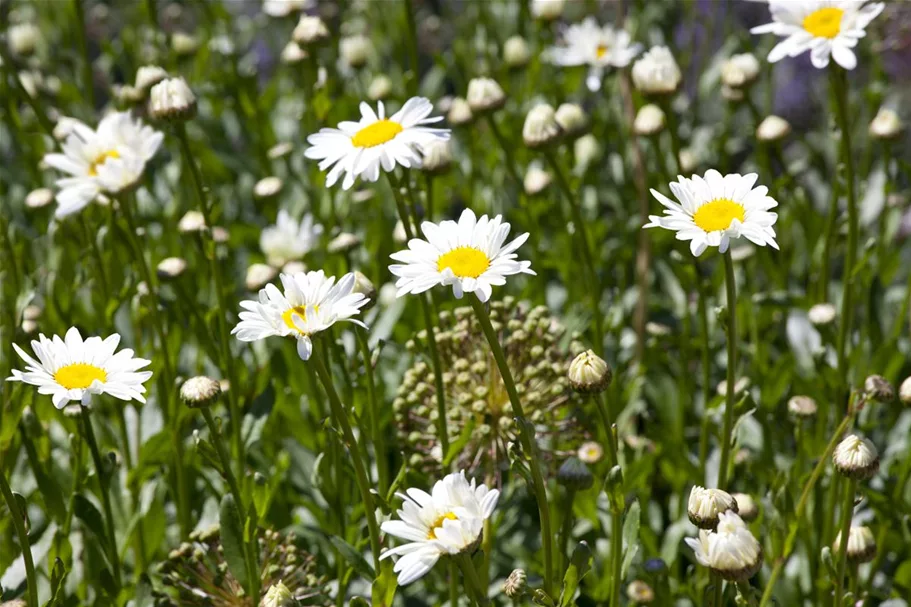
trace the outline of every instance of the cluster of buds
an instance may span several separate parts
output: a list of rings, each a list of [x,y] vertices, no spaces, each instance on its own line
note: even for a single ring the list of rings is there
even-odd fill
[[[517,441],[517,427],[506,390],[473,311],[466,307],[442,313],[436,340],[442,363],[449,441],[453,442],[467,432],[469,438],[460,451],[458,465],[482,471],[487,478],[498,477],[507,461],[508,445]],[[582,351],[582,345],[574,340],[568,353],[559,345],[565,330],[544,306],[530,308],[508,297],[491,305],[491,320],[501,342],[527,417],[536,427],[542,452],[551,460],[571,455],[583,441],[584,433],[575,414],[582,401],[572,392],[567,375],[572,353]],[[412,466],[428,470],[438,470],[443,455],[438,437],[436,394],[432,366],[419,359],[406,372],[393,405],[398,432],[410,455]],[[427,334],[423,331],[407,345],[413,350],[426,351]]]
[[[156,605],[191,607],[197,606],[242,607],[274,603],[276,597],[281,596],[287,599],[282,605],[331,605],[326,578],[317,574],[315,558],[296,547],[293,536],[265,530],[260,534],[258,562],[261,563],[262,596],[253,601],[245,594],[242,586],[231,573],[225,560],[218,525],[208,529],[193,532],[188,541],[171,551],[167,560],[158,567],[162,582],[171,592],[158,594]]]

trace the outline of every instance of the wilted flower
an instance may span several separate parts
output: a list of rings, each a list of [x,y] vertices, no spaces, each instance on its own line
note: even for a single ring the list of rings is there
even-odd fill
[[[195,408],[206,407],[212,404],[217,400],[221,393],[221,387],[218,381],[206,376],[196,376],[187,380],[181,385],[180,392],[181,399],[190,407]]]
[[[713,529],[718,523],[719,514],[729,511],[738,512],[738,504],[732,495],[719,489],[710,489],[699,486],[693,486],[688,501],[688,517],[693,524],[704,529]]]
[[[721,71],[721,80],[724,85],[734,88],[741,88],[746,87],[755,82],[759,75],[760,69],[760,65],[756,57],[751,53],[745,53],[741,54],[736,54],[732,56],[722,64]]]
[[[522,132],[525,144],[532,149],[546,146],[559,140],[562,134],[561,129],[556,120],[555,110],[547,103],[536,106],[527,113]]]
[[[641,92],[647,95],[666,95],[676,92],[682,79],[681,71],[669,49],[663,46],[658,46],[652,48],[633,64],[632,77],[635,87]]]
[[[464,307],[442,314],[436,338],[442,365],[447,408],[447,427],[450,445],[468,431],[467,443],[459,450],[455,463],[460,466],[470,466],[485,478],[499,477],[506,463],[508,445],[519,440],[513,411],[497,368],[490,361],[485,338],[471,308]],[[509,297],[491,303],[491,318],[511,369],[516,369],[515,379],[527,418],[535,424],[542,454],[551,461],[570,455],[582,439],[583,431],[574,413],[578,404],[566,379],[568,354],[559,345],[565,330],[543,305],[530,309]],[[407,447],[406,453],[412,454],[411,465],[426,470],[439,469],[439,448],[435,384],[432,368],[423,360],[417,360],[406,373],[392,404],[400,439]],[[425,349],[426,334],[420,334],[413,347]],[[573,342],[572,351],[579,351],[582,346]]]
[[[345,62],[352,67],[357,68],[364,66],[370,57],[375,54],[375,50],[372,41],[367,37],[363,35],[354,35],[348,37],[342,38],[339,43],[340,49],[340,55]]]
[[[726,580],[740,582],[748,580],[760,569],[762,561],[762,550],[760,544],[750,532],[736,511],[720,512],[717,529],[713,531],[701,529],[697,538],[685,538],[686,543],[693,549],[696,560],[702,565],[709,568],[712,572]]]
[[[852,525],[849,532],[846,553],[848,561],[854,564],[864,563],[872,561],[876,554],[877,547],[873,533],[868,526],[854,526]],[[832,550],[836,552],[840,549],[843,534],[839,531],[832,546]]]
[[[849,435],[837,445],[832,456],[835,468],[843,475],[856,480],[867,480],[875,475],[879,467],[879,456],[875,445],[868,439],[862,438],[856,435]]]
[[[635,134],[642,136],[651,136],[661,132],[665,128],[666,118],[665,114],[661,108],[654,104],[646,104],[640,108],[635,117],[633,127]]]
[[[482,114],[486,112],[490,112],[500,108],[506,103],[506,96],[503,90],[495,80],[485,77],[473,78],[469,83],[467,93],[467,102],[473,114]]]
[[[775,142],[784,139],[791,131],[791,127],[787,120],[775,115],[771,115],[763,119],[756,129],[756,136],[759,141],[766,142]]]
[[[528,63],[531,53],[527,41],[521,36],[516,35],[507,39],[504,44],[503,51],[504,62],[511,68],[519,68],[524,67]]]
[[[878,112],[872,121],[869,126],[869,133],[873,138],[888,140],[897,138],[901,134],[903,127],[902,121],[894,110],[887,108],[880,108]]]
[[[232,574],[226,563],[219,528],[215,527],[191,533],[188,541],[169,553],[168,559],[158,567],[165,587],[173,590],[176,596],[157,592],[157,598],[166,602],[155,604],[177,607],[240,607],[286,605],[267,601],[290,595],[296,603],[328,607],[333,604],[326,578],[317,573],[316,558],[297,547],[294,536],[267,530],[261,531],[257,539],[258,551],[256,562],[260,565],[261,596],[252,601],[244,592],[243,586]],[[285,590],[274,590],[278,585]]]

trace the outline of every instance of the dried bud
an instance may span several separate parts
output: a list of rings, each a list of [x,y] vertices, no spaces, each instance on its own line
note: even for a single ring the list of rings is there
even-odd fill
[[[849,435],[838,444],[832,456],[835,467],[844,476],[857,480],[866,480],[875,475],[879,467],[879,456],[875,445],[867,439],[853,435]]]
[[[196,376],[185,381],[180,388],[180,396],[187,406],[194,408],[198,408],[209,407],[215,402],[222,392],[219,382],[207,376]]]
[[[570,365],[568,376],[571,385],[575,391],[582,393],[598,393],[603,391],[610,385],[612,378],[612,370],[606,362],[589,349],[575,357]]]

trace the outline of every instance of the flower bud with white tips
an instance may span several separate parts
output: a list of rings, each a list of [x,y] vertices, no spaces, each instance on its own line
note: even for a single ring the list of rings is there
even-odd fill
[[[635,134],[642,136],[652,136],[658,134],[665,128],[666,120],[665,114],[661,108],[654,104],[646,104],[640,108],[635,117],[633,127]]]
[[[732,495],[736,502],[738,513],[745,522],[750,522],[756,519],[759,513],[758,507],[751,495],[743,493],[734,493]]]
[[[800,419],[809,419],[815,417],[818,407],[814,399],[805,395],[795,395],[788,400],[788,412],[793,416]]]
[[[46,207],[54,201],[55,196],[53,190],[46,188],[39,188],[32,191],[26,196],[25,203],[26,208],[35,209]]]
[[[27,57],[34,54],[42,43],[42,37],[40,28],[32,23],[27,22],[11,25],[7,31],[7,38],[9,47],[12,53],[20,57]]]
[[[756,57],[750,53],[744,53],[742,54],[736,54],[732,56],[722,64],[721,71],[721,82],[725,85],[736,89],[747,87],[755,82],[759,76],[760,68],[760,64]]]
[[[474,118],[470,105],[466,100],[460,97],[454,97],[451,102],[447,115],[447,122],[454,126],[459,126],[471,123]]]
[[[277,276],[277,271],[270,265],[259,263],[255,263],[248,267],[245,279],[245,285],[248,290],[253,291],[258,291]]]
[[[436,139],[422,149],[423,160],[421,170],[430,175],[439,175],[447,173],[450,169],[453,161],[451,140]]]
[[[222,391],[219,382],[207,376],[196,376],[185,381],[180,388],[180,396],[186,405],[192,408],[210,407],[218,398]]]
[[[280,581],[269,587],[261,601],[259,607],[296,607],[299,603],[294,597],[291,591],[286,585]]]
[[[531,13],[534,18],[544,21],[552,21],[558,19],[562,15],[565,3],[565,0],[531,0]]]
[[[911,377],[907,377],[901,384],[899,390],[899,398],[903,405],[911,405]]]
[[[328,29],[324,21],[320,17],[307,15],[302,15],[292,33],[293,41],[303,46],[313,45],[327,40],[330,36]]]
[[[137,71],[135,81],[135,88],[139,90],[145,96],[153,86],[168,78],[168,74],[166,70],[156,65],[141,66]]]
[[[177,278],[184,273],[187,267],[187,261],[178,257],[169,257],[162,260],[158,265],[156,269],[158,277],[163,280],[168,280]]]
[[[370,57],[375,51],[373,44],[370,39],[363,35],[354,35],[340,40],[340,54],[343,60],[349,65],[354,68],[359,68],[365,65]]]
[[[867,398],[876,402],[883,403],[891,403],[895,397],[895,392],[891,383],[884,377],[880,375],[870,375],[865,379],[864,388],[864,393]]]
[[[504,61],[509,68],[516,69],[526,66],[529,61],[531,54],[528,44],[523,37],[517,35],[511,37],[504,42],[503,53]]]
[[[191,210],[184,214],[184,216],[178,221],[178,231],[181,233],[191,233],[202,232],[206,230],[205,218],[201,212]]]
[[[574,142],[573,150],[577,165],[580,169],[584,169],[597,161],[601,154],[601,146],[597,139],[593,134],[589,133],[581,137]]]
[[[575,357],[570,366],[568,373],[570,384],[575,391],[583,394],[603,392],[610,384],[612,379],[612,371],[609,365],[590,349]]]
[[[658,46],[651,49],[635,62],[632,68],[632,79],[637,90],[647,95],[663,96],[672,94],[677,91],[682,79],[682,74],[670,50],[663,46]]]
[[[733,496],[726,492],[718,489],[710,489],[699,486],[693,486],[688,501],[688,518],[696,526],[705,529],[712,529],[717,526],[720,514],[729,511],[738,512],[738,505]]]
[[[867,563],[873,560],[876,554],[877,548],[876,542],[873,534],[869,527],[865,526],[851,526],[849,533],[846,553],[848,561],[853,564]],[[833,544],[832,550],[837,553],[840,549],[842,538],[842,534],[840,530]]]
[[[720,513],[717,529],[713,531],[701,529],[697,538],[685,538],[686,543],[694,550],[694,555],[698,563],[706,567],[723,579],[734,582],[745,582],[758,572],[762,563],[762,552],[761,545],[751,533],[737,512],[729,511]]]
[[[546,190],[548,186],[552,183],[552,176],[538,165],[532,164],[527,170],[523,179],[523,187],[527,195],[531,196],[535,196]]]
[[[837,311],[834,305],[827,303],[820,303],[812,306],[808,312],[808,318],[813,325],[818,327],[827,325],[832,323],[836,317]]]
[[[504,106],[506,102],[506,96],[504,91],[496,81],[490,78],[484,77],[472,78],[469,83],[467,93],[467,102],[473,114],[481,114],[494,111]]]
[[[577,137],[586,132],[589,125],[589,120],[583,108],[577,104],[569,103],[563,103],[557,109],[555,113],[555,120],[566,136],[572,138]]]
[[[556,120],[555,111],[549,104],[539,104],[527,113],[522,132],[524,143],[529,147],[535,149],[544,147],[554,143],[561,138],[562,132],[560,127]]]
[[[857,480],[867,480],[875,475],[879,467],[879,456],[876,447],[870,440],[854,435],[849,435],[839,443],[835,449],[832,457],[836,469],[845,476]]]
[[[153,86],[150,92],[149,109],[149,115],[153,120],[168,121],[184,121],[192,119],[196,115],[197,103],[195,96],[183,78],[179,77],[164,80]]]
[[[756,130],[756,136],[759,141],[768,143],[780,141],[789,135],[791,131],[791,126],[789,122],[783,118],[775,115],[770,115],[763,120],[758,126]]]
[[[526,572],[522,569],[515,569],[510,574],[504,584],[504,593],[509,599],[517,600],[524,596],[527,590],[527,577]]]
[[[884,140],[889,140],[897,138],[901,133],[903,129],[903,125],[901,120],[897,113],[893,110],[888,108],[880,108],[878,112],[872,121],[869,126],[869,134],[874,138]]]
[[[370,83],[368,87],[367,94],[370,99],[374,101],[386,99],[391,94],[393,87],[392,82],[388,76],[382,74],[375,77]]]

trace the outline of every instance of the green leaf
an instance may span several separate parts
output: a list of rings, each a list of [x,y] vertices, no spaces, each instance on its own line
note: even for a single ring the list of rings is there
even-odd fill
[[[230,572],[242,586],[247,587],[248,583],[248,574],[246,566],[244,536],[244,527],[239,508],[231,494],[226,494],[221,501],[219,516],[220,529],[225,561]]]
[[[368,580],[372,580],[377,576],[373,568],[356,548],[339,537],[335,536],[329,536],[329,540],[345,560],[350,565],[363,577]]]
[[[568,567],[564,576],[562,592],[560,596],[559,607],[567,607],[573,603],[576,592],[583,577],[590,571],[591,565],[591,551],[587,543],[583,541],[578,544],[574,550]]]
[[[390,607],[392,606],[397,587],[397,577],[393,571],[393,563],[388,559],[381,562],[380,567],[380,575],[377,577],[372,586],[372,605],[376,607]]]
[[[104,545],[110,545],[106,534],[104,520],[102,515],[95,505],[82,495],[77,493],[73,499],[74,514],[89,530],[99,538]]]
[[[65,591],[64,582],[68,573],[65,567],[63,560],[58,557],[55,561],[51,574],[51,597],[44,605],[44,607],[56,607],[63,604]]]
[[[641,507],[638,501],[634,501],[628,510],[624,520],[622,536],[625,549],[621,566],[621,579],[625,578],[626,575],[638,550],[638,539],[640,527],[640,521]]]
[[[450,444],[443,460],[443,467],[448,468],[454,458],[458,456],[471,438],[475,426],[473,417],[465,426],[461,434],[454,442]]]

